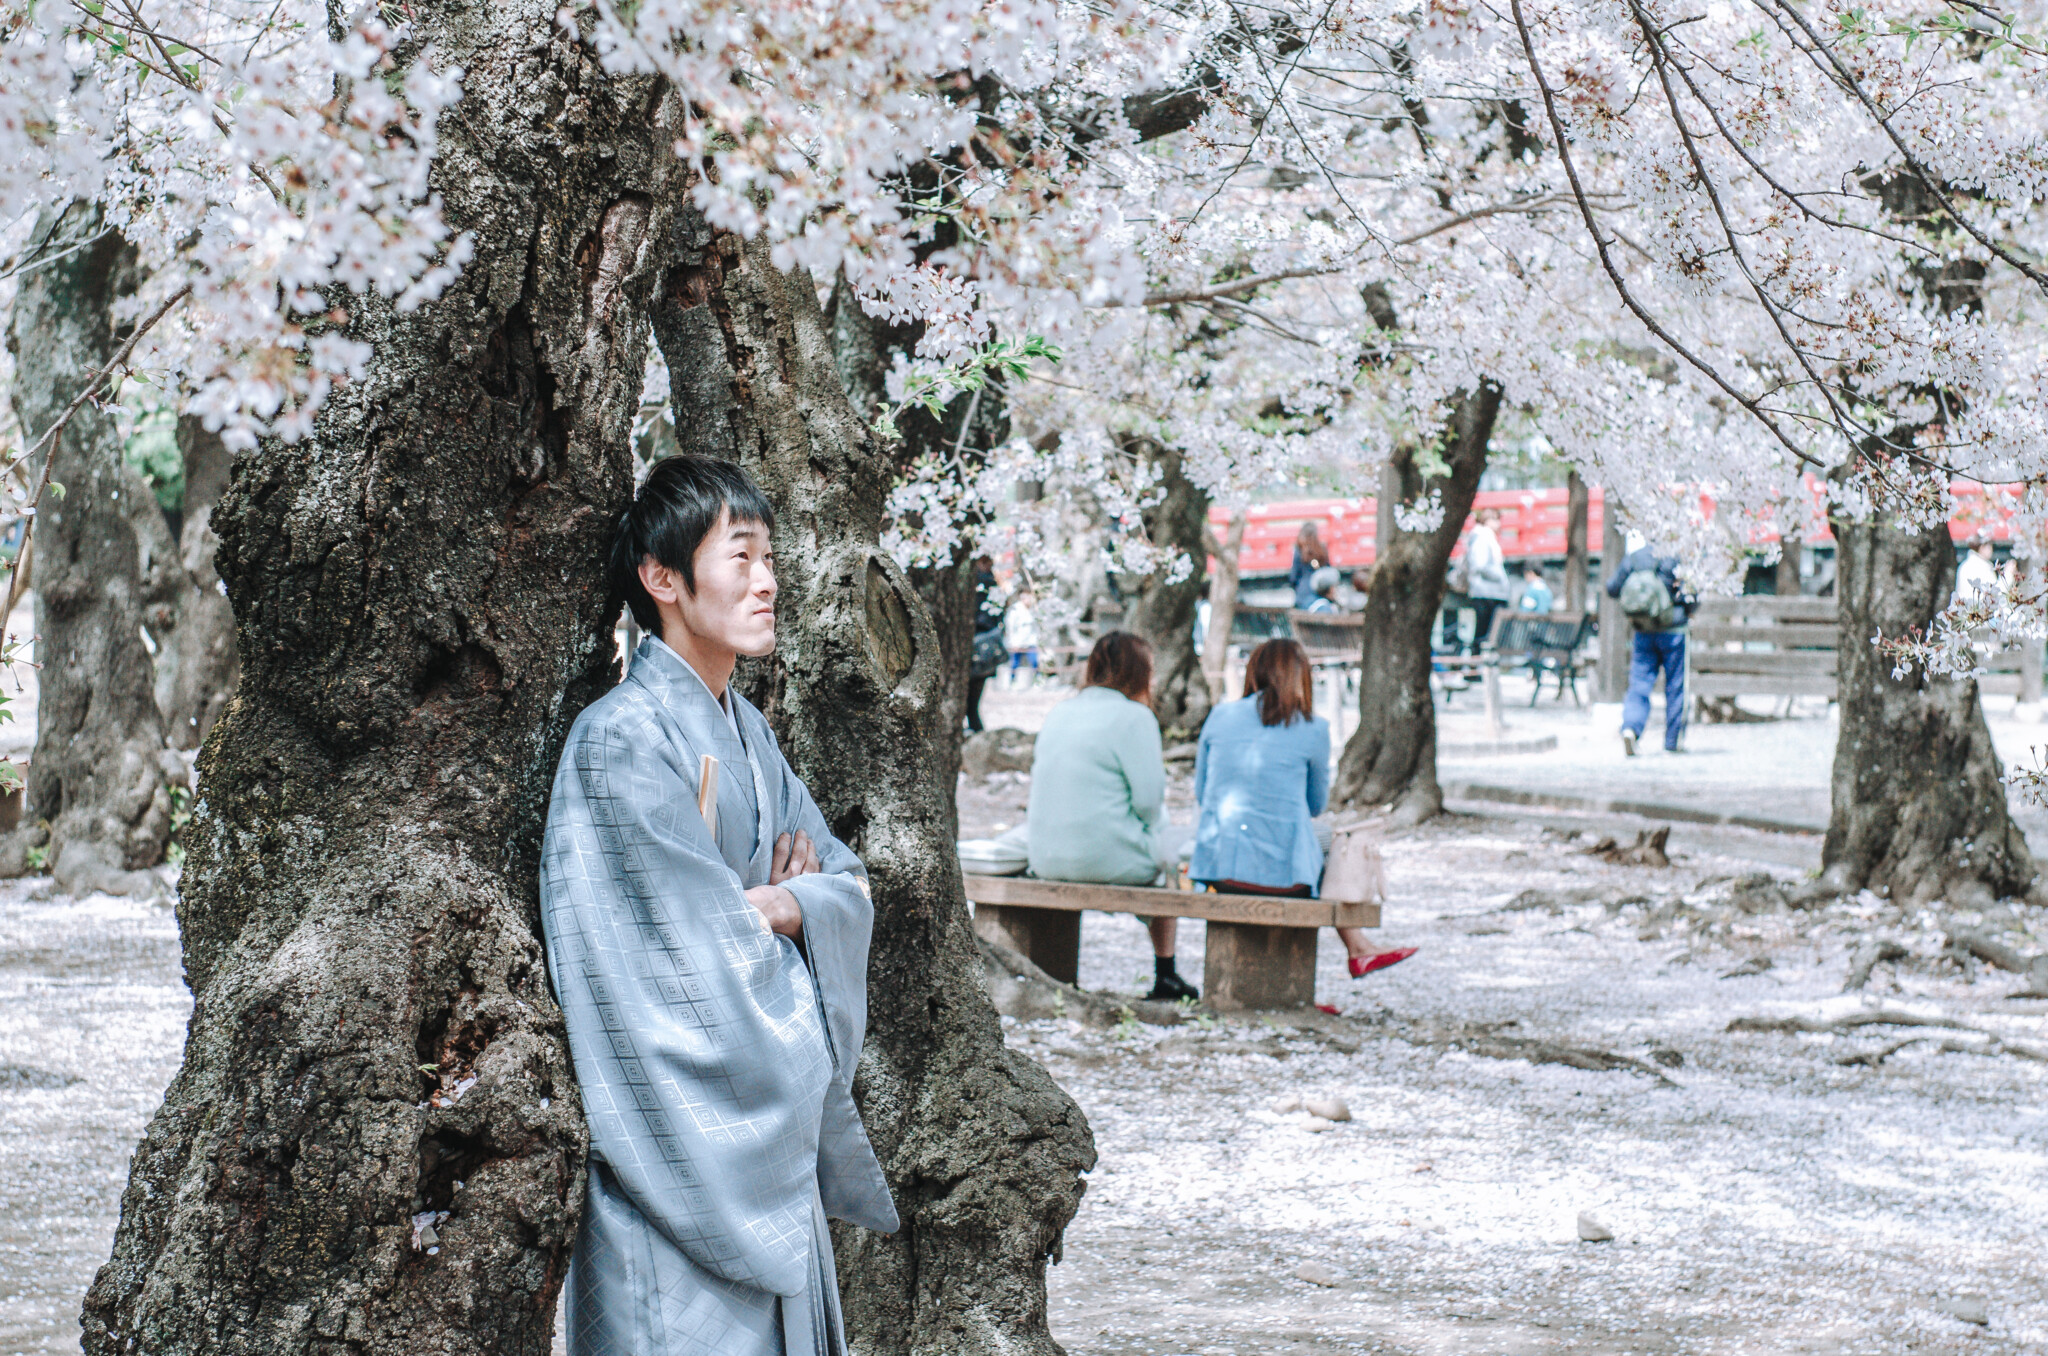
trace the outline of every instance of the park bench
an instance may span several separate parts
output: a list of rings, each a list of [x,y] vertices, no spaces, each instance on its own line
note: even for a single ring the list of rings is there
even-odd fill
[[[1704,598],[1694,610],[1688,645],[1691,696],[1701,698],[1755,695],[1836,697],[1837,689],[1838,614],[1834,598],[1745,594],[1735,598]],[[2022,650],[2015,646],[1981,655],[1980,692],[2010,695],[2021,691]]]
[[[1218,1011],[1301,1008],[1313,1004],[1317,929],[1328,926],[1376,927],[1380,920],[1380,905],[1291,897],[1197,892],[1164,888],[1092,884],[966,874],[966,896],[974,905],[974,928],[979,936],[1023,954],[1053,978],[1072,985],[1078,981],[1081,910],[1204,919],[1206,926],[1204,1001]]]
[[[1574,618],[1567,614],[1502,609],[1494,615],[1489,645],[1501,667],[1524,667],[1535,681],[1530,706],[1536,706],[1546,673],[1557,676],[1559,700],[1568,688],[1576,706],[1582,704],[1575,682],[1586,664],[1580,653],[1596,628],[1593,617],[1585,615]]]
[[[1739,597],[1702,599],[1693,611],[1688,640],[1689,694],[1697,699],[1751,695],[1835,697],[1836,689],[1837,610],[1834,598],[1745,594]]]
[[[1312,661],[1335,661],[1354,664],[1360,662],[1362,654],[1364,618],[1362,613],[1289,610],[1288,618],[1292,633]]]

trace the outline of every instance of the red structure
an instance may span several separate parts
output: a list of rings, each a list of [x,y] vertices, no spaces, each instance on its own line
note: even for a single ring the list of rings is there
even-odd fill
[[[1377,502],[1375,498],[1287,500],[1250,508],[1238,567],[1244,577],[1284,576],[1290,567],[1295,537],[1304,522],[1315,521],[1335,567],[1347,570],[1369,566],[1376,560]],[[1474,509],[1493,507],[1501,512],[1499,535],[1507,559],[1563,560],[1567,554],[1568,489],[1558,488],[1482,491],[1475,498]],[[1958,504],[1949,528],[1953,539],[1960,542],[1988,527],[1995,541],[2007,542],[2022,487],[1957,480],[1951,487]],[[1604,494],[1599,487],[1589,489],[1588,553],[1598,556],[1604,524]],[[1218,507],[1211,510],[1211,521],[1219,539],[1228,523],[1228,510]],[[1759,546],[1777,539],[1774,530],[1760,529],[1751,536]],[[1823,528],[1806,544],[1831,547],[1833,538]],[[1461,556],[1465,548],[1463,537],[1452,555]],[[1703,507],[1711,513],[1713,501],[1703,497]],[[1819,486],[1807,477],[1818,501]]]

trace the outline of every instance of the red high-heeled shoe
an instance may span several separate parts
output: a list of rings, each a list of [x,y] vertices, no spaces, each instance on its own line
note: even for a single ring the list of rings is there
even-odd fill
[[[1417,948],[1410,947],[1368,956],[1348,956],[1348,967],[1352,978],[1361,978],[1370,973],[1396,964],[1416,954]]]

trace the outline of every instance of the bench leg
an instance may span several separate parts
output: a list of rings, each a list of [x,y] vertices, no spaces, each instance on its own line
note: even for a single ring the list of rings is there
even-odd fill
[[[1207,924],[1203,1002],[1216,1010],[1295,1009],[1313,1005],[1318,928],[1225,923],[1212,921]]]
[[[972,923],[978,936],[1023,954],[1053,979],[1071,985],[1077,984],[1081,918],[1080,911],[976,904]]]

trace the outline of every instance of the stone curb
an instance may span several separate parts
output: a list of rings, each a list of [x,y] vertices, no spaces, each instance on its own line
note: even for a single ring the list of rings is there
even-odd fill
[[[1626,799],[1541,792],[1464,782],[1446,782],[1442,788],[1446,798],[1509,804],[1578,812],[1627,814],[1648,818],[1737,827],[1777,833],[1808,835],[1825,833],[1826,825],[1738,813],[1726,813]]]

